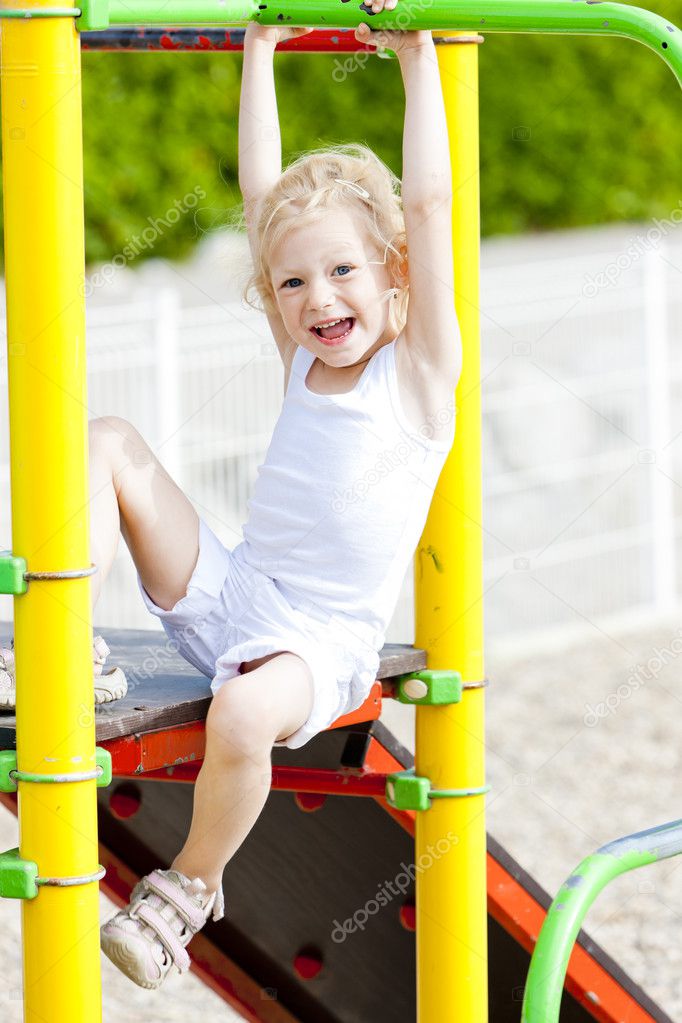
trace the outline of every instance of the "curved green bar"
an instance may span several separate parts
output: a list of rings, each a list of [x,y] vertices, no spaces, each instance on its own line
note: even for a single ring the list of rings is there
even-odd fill
[[[417,4],[399,5],[395,11],[374,15],[357,0],[251,0],[149,0],[109,0],[111,25],[162,25],[204,24],[245,25],[251,20],[258,20],[265,24],[303,25],[322,28],[354,28],[362,20],[367,20],[373,28],[387,28],[520,33],[551,33],[625,36],[638,41],[651,48],[667,62],[682,85],[682,32],[663,18],[641,8],[597,0],[469,0],[429,0],[423,4],[423,10],[416,10]]]
[[[628,836],[602,847],[594,854],[585,859],[564,883],[549,910],[534,950],[528,975],[522,1011],[522,1023],[558,1023],[564,982],[571,953],[585,916],[597,896],[610,881],[624,872],[682,853],[682,819],[674,822]]]

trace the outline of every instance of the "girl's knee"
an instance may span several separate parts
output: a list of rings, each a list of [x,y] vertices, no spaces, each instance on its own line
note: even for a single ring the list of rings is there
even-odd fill
[[[91,458],[108,458],[114,461],[124,459],[126,463],[138,466],[150,463],[154,458],[147,444],[134,426],[125,419],[115,416],[103,416],[89,422],[89,445]]]
[[[207,751],[228,760],[251,759],[261,759],[268,756],[277,737],[278,723],[268,702],[258,690],[257,678],[249,679],[248,683],[242,682],[241,677],[237,677],[224,683],[213,698],[207,715],[206,732]]]
[[[130,440],[132,435],[138,433],[130,422],[120,417],[114,416],[103,416],[88,422],[90,448],[91,452],[103,449],[110,449],[114,447],[119,447]]]

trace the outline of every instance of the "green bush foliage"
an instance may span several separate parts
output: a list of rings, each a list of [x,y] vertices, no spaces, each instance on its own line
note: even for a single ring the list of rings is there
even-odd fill
[[[487,235],[667,216],[680,202],[682,151],[677,143],[680,95],[674,77],[662,61],[644,47],[623,39],[489,35],[480,49],[482,230]],[[237,119],[241,57],[234,54],[85,54],[83,58],[86,236],[88,262],[107,261],[196,188],[205,194],[197,206],[180,216],[147,247],[138,245],[140,256],[182,257],[203,234],[235,221],[239,198],[237,182]],[[366,141],[399,175],[401,167],[403,93],[397,63],[373,58],[344,77],[340,69],[343,56],[277,54],[276,67],[285,159],[319,143],[354,139]],[[675,18],[672,0],[657,5],[658,12]]]

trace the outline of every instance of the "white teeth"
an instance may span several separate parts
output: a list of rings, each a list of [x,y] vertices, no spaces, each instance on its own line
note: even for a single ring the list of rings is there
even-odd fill
[[[315,326],[315,329],[320,329],[323,327],[330,327],[335,325],[342,321],[339,318],[338,320],[322,323],[324,324],[319,324]]]

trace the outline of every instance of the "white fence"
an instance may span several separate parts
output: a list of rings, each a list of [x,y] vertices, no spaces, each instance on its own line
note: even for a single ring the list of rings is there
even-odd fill
[[[635,259],[627,247],[494,269],[485,274],[482,299],[484,350],[484,512],[488,626],[496,635],[515,634],[524,642],[532,632],[579,621],[599,629],[603,622],[625,614],[668,613],[677,606],[679,587],[680,498],[682,487],[679,397],[682,361],[671,342],[680,336],[682,246],[649,247]],[[605,272],[612,283],[597,285]]]
[[[680,336],[682,313],[682,247],[671,232],[665,243],[630,246],[634,230],[586,235],[580,253],[578,233],[484,246],[482,296],[484,444],[484,506],[486,627],[490,636],[531,645],[557,629],[577,624],[602,630],[615,615],[671,612],[679,603],[682,525],[682,359],[671,343]],[[115,413],[133,422],[227,546],[239,543],[248,497],[281,406],[283,373],[264,318],[233,301],[202,307],[183,307],[176,292],[166,287],[130,304],[88,309],[89,417]],[[150,628],[158,626],[142,608],[129,555],[123,543],[95,617],[102,625]],[[7,412],[4,406],[0,429],[0,546],[11,547],[7,457]],[[412,577],[409,571],[387,639],[406,642],[413,640]],[[11,598],[1,598],[0,616],[11,617]]]

